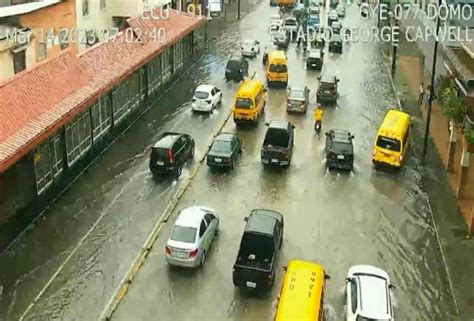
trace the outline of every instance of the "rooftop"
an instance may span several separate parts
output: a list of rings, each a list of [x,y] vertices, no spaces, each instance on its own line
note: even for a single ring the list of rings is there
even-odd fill
[[[280,120],[273,120],[269,122],[269,127],[273,128],[277,128],[286,129],[288,128],[288,121]]]
[[[38,0],[38,1],[26,3],[22,4],[12,5],[1,7],[0,14],[0,18],[8,17],[13,16],[20,15],[28,13],[39,10],[46,7],[62,2],[64,0]]]
[[[152,25],[165,28],[167,35],[166,43],[143,38],[141,43],[125,39],[124,31],[120,32],[113,42],[98,44],[77,57],[69,48],[56,58],[47,59],[29,69],[22,71],[6,81],[0,84],[0,114],[4,117],[0,118],[0,174],[38,144],[43,141],[58,129],[87,108],[99,97],[116,86],[120,82],[199,24],[203,22],[204,18],[189,15],[170,10],[169,20],[133,18],[128,20],[132,29],[138,25],[151,28]]]

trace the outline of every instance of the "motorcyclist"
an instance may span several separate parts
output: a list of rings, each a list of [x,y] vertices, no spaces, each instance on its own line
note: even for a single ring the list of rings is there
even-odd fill
[[[319,130],[321,130],[322,126],[323,111],[322,110],[320,105],[317,105],[317,106],[313,113],[313,117],[315,121],[315,128],[316,130],[316,125],[320,124],[319,125]]]

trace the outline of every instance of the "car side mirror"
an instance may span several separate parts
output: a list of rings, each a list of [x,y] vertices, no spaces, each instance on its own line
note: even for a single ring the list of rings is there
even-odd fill
[[[390,284],[389,287],[390,290],[394,290],[397,288],[392,284]]]
[[[291,125],[292,128],[295,129],[295,125]]]
[[[285,265],[281,267],[283,268],[282,269],[286,272],[287,270],[287,266]]]
[[[331,276],[327,274],[325,274],[324,277],[325,280],[327,280],[331,279]]]
[[[339,82],[340,80],[341,79],[337,79],[336,82]]]
[[[351,139],[354,139],[356,137],[353,135],[351,135]]]
[[[261,43],[258,41],[256,41],[256,44],[259,45]]]
[[[352,282],[352,279],[351,278],[347,278],[345,279],[346,283],[348,283]]]
[[[320,81],[321,80],[321,76],[319,76],[316,78]]]
[[[248,222],[249,217],[248,219],[248,217],[244,217],[244,221],[247,222]]]
[[[329,132],[325,132],[325,136],[329,136]]]
[[[267,126],[269,126],[269,123],[267,122],[264,124]]]

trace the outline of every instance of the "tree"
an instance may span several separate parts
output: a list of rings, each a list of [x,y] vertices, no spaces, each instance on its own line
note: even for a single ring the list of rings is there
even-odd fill
[[[461,99],[457,96],[456,91],[451,87],[447,87],[443,92],[441,98],[442,103],[441,108],[443,114],[451,119],[458,125],[462,123],[465,115],[465,111],[463,103]]]
[[[449,77],[445,75],[439,75],[436,80],[436,87],[435,96],[434,98],[438,97],[440,101],[441,104],[442,102],[442,96],[445,90],[448,88],[452,87],[452,83],[450,77]]]

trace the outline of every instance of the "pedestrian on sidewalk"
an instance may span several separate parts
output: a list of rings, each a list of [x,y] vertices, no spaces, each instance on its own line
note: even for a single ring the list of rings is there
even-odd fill
[[[419,87],[419,90],[418,105],[421,105],[423,101],[423,99],[425,92],[424,84],[422,81]]]
[[[428,105],[431,94],[431,85],[428,85],[426,89],[425,96],[425,103],[426,107]]]

